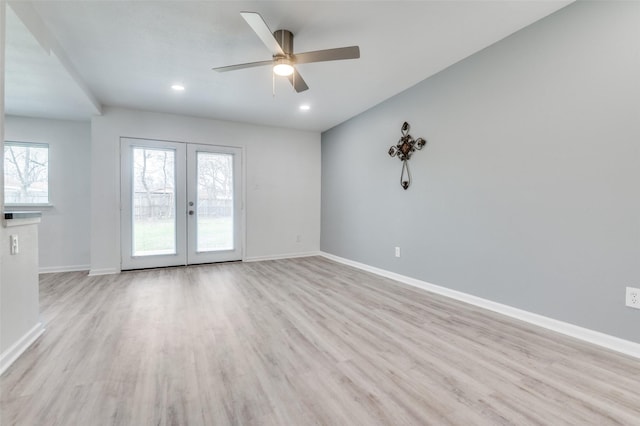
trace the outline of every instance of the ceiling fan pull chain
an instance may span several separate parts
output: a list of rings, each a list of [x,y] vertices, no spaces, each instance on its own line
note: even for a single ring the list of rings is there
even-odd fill
[[[272,73],[272,95],[274,99],[275,97],[275,75],[276,74]]]

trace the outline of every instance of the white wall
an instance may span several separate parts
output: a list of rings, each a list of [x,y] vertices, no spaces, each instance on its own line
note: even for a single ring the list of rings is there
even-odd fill
[[[90,166],[91,162],[90,149],[91,128],[89,122],[81,122],[7,116],[5,122],[5,140],[11,141],[49,143],[49,182],[51,207],[39,207],[34,209],[42,212],[42,219],[39,229],[39,264],[41,272],[48,272],[70,270],[89,270],[90,254]],[[20,206],[17,210],[27,210]]]
[[[4,154],[4,100],[5,62],[6,16],[6,2],[0,0],[0,147]],[[0,177],[0,212],[4,212],[4,162],[2,162]]]
[[[316,133],[173,115],[114,108],[105,108],[102,115],[92,119],[91,240],[91,274],[98,274],[120,271],[120,151],[120,137],[128,137],[240,147],[244,149],[246,216],[244,259],[248,260],[315,253],[319,252],[320,221],[320,134]]]
[[[39,307],[37,267],[37,225],[20,221],[18,226],[6,228],[3,214],[2,226],[0,226],[0,375],[42,332],[42,326],[39,320]],[[5,39],[5,24],[6,2],[0,2],[0,148],[4,149],[4,61]],[[22,249],[19,254],[9,255],[9,241],[10,235],[17,235]],[[3,181],[4,169],[2,164],[0,172],[0,212],[4,211],[4,185]]]

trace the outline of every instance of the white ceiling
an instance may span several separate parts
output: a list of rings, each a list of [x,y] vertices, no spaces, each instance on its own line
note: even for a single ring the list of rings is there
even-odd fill
[[[85,120],[100,112],[100,104],[316,131],[326,130],[362,112],[447,67],[569,4],[570,0],[556,1],[450,1],[73,1],[11,2],[7,12],[6,79],[6,114]],[[272,30],[287,29],[295,34],[295,52],[300,52],[353,45],[360,45],[361,59],[299,65],[298,69],[311,89],[296,94],[286,79],[277,78],[273,97],[271,69],[264,67],[221,73],[211,71],[212,67],[270,59],[270,53],[240,16],[239,11],[255,11],[260,13]],[[174,82],[182,82],[187,89],[179,94],[169,89]],[[309,104],[312,110],[304,112],[297,107],[304,103]]]

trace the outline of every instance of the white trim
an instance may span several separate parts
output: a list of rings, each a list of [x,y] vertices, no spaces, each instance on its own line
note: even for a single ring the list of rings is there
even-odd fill
[[[34,218],[23,218],[9,219],[5,219],[5,227],[12,227],[32,225],[38,224],[42,221],[40,217],[36,217]]]
[[[39,273],[41,274],[52,273],[69,272],[90,271],[90,265],[71,265],[69,266],[64,266],[42,267],[39,268]]]
[[[44,207],[48,208],[50,207],[54,207],[54,204],[50,203],[7,203],[6,205],[5,203],[5,208],[18,208],[22,209],[29,208],[39,208]],[[10,211],[5,211],[9,213],[12,211],[8,210]]]
[[[89,276],[95,276],[104,275],[117,274],[121,273],[120,269],[112,268],[104,268],[100,269],[90,269],[88,275]]]
[[[582,327],[499,303],[416,279],[330,254],[322,251],[320,255],[328,259],[410,285],[424,290],[467,303],[520,320],[572,337],[618,352],[640,359],[640,343],[634,342]]]
[[[6,371],[18,358],[21,355],[28,349],[45,330],[42,323],[38,322],[37,324],[10,347],[0,355],[0,375]]]
[[[264,256],[258,256],[248,257],[243,259],[244,262],[252,262],[272,260],[279,260],[284,259],[297,258],[317,256],[323,255],[323,253],[318,251],[311,252],[293,253],[276,255]]]

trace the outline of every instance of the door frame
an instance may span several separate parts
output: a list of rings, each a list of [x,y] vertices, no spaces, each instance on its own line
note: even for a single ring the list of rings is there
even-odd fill
[[[189,145],[199,146],[222,152],[232,152],[238,156],[233,167],[239,167],[236,174],[239,178],[239,182],[235,182],[234,190],[239,192],[236,197],[236,203],[239,207],[238,222],[236,226],[236,240],[240,247],[238,254],[234,258],[218,260],[220,262],[236,260],[244,261],[246,250],[246,163],[245,147],[239,146],[208,144],[122,136],[119,143],[120,153],[120,183],[119,187],[120,197],[120,270],[130,270],[204,263],[211,263],[208,260],[189,262],[187,240],[189,231],[187,225],[188,217],[187,194],[187,153]],[[183,191],[176,191],[176,215],[184,214],[184,221],[176,220],[176,252],[183,248],[183,253],[174,255],[160,255],[148,256],[133,258],[132,253],[132,231],[131,200],[128,196],[132,188],[132,155],[126,152],[133,147],[166,148],[176,150],[176,188],[181,187]],[[184,222],[184,229],[179,223]],[[185,176],[181,180],[178,176]]]

